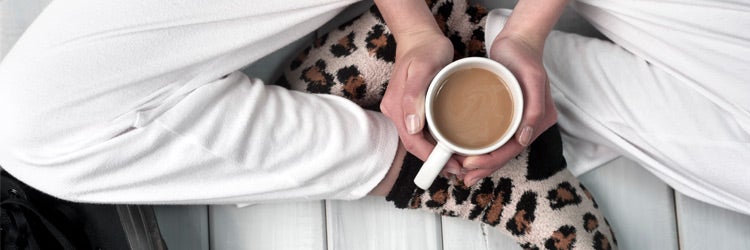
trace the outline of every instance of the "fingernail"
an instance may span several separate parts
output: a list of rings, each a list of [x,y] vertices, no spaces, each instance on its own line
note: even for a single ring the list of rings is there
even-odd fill
[[[474,178],[471,178],[465,181],[465,185],[468,186],[472,186],[476,183],[477,179],[477,177],[472,177]]]
[[[455,170],[456,169],[452,169],[450,168],[446,170],[448,171],[446,172],[453,174],[453,175],[457,175],[461,173],[460,172]]]
[[[414,134],[418,132],[419,132],[418,129],[420,121],[416,114],[411,114],[406,116],[405,122],[408,134]]]
[[[463,174],[459,174],[454,176],[457,177],[455,178],[462,180],[464,179],[465,175]]]
[[[523,128],[519,137],[519,143],[523,146],[528,146],[530,145],[533,132],[533,128],[531,126],[527,126]]]
[[[443,177],[445,177],[447,179],[451,180],[456,178],[456,175],[452,174],[446,174],[448,175],[443,175]]]
[[[468,168],[463,168],[460,170],[460,174],[463,174],[464,175],[468,173]]]

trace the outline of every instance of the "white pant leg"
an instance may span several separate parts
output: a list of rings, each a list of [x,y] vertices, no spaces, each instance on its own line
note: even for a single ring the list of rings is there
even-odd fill
[[[745,183],[750,176],[750,110],[750,42],[750,4],[746,1],[724,1],[684,0],[674,1],[652,0],[648,1],[578,0],[574,5],[579,12],[615,43],[637,57],[628,64],[613,62],[602,63],[604,56],[614,52],[604,52],[594,60],[586,60],[587,64],[601,65],[585,67],[596,72],[609,72],[618,67],[624,76],[588,73],[588,75],[609,75],[607,88],[612,95],[599,103],[614,103],[620,110],[613,110],[629,116],[617,120],[628,121],[627,130],[641,134],[640,138],[622,135],[627,129],[608,127],[621,138],[643,151],[645,155],[626,154],[638,160],[654,172],[664,172],[660,176],[681,192],[701,200],[746,213],[750,213],[750,187]],[[589,111],[581,102],[592,97],[584,92],[570,96],[574,106]],[[564,93],[571,94],[585,87],[573,87],[581,82],[556,84],[560,89],[571,88]],[[618,151],[626,151],[622,143],[610,137],[609,145],[614,144]],[[659,93],[658,95],[646,94],[645,91]],[[603,113],[592,113],[594,118]],[[634,56],[612,56],[617,58]]]
[[[353,1],[194,1],[178,0],[156,1],[71,1],[54,1],[32,25],[0,64],[0,115],[6,120],[0,126],[0,165],[20,179],[41,190],[66,199],[94,202],[181,203],[228,203],[284,199],[359,198],[378,183],[387,170],[396,149],[397,135],[395,129],[383,115],[363,110],[342,98],[304,94],[267,86],[238,72],[239,68],[312,31],[335,15]]]
[[[605,0],[577,0],[573,2],[576,10],[616,44],[681,80],[685,87],[694,89],[738,119],[738,123],[746,133],[750,132],[750,58],[750,2],[739,0],[658,0],[632,1]]]
[[[750,177],[750,127],[747,102],[750,98],[750,70],[749,35],[745,28],[750,16],[741,11],[726,8],[740,3],[701,2],[706,11],[690,20],[695,11],[681,12],[680,6],[693,11],[694,6],[672,0],[665,6],[642,5],[643,1],[577,1],[578,10],[617,42],[621,41],[626,45],[620,46],[609,42],[553,31],[546,43],[544,61],[551,82],[553,95],[560,114],[559,119],[569,167],[574,174],[579,175],[622,155],[633,159],[679,191],[697,199],[750,215],[750,186],[745,183]],[[487,41],[491,41],[501,28],[508,11],[494,10],[488,16]],[[637,14],[634,9],[652,7],[669,13],[663,16],[653,13],[646,22],[635,22],[632,18],[652,13],[652,9]],[[674,40],[674,44],[658,43],[670,39]],[[695,26],[677,25],[673,23],[689,23]],[[677,27],[678,31],[670,32],[669,27]],[[685,13],[682,18],[687,20],[673,19]],[[723,49],[736,49],[727,54]],[[732,73],[722,76],[724,70]],[[705,23],[716,19],[718,23]],[[715,49],[725,53],[712,53]],[[711,65],[728,65],[723,68]],[[702,69],[700,64],[709,64]]]
[[[750,136],[745,129],[748,125],[739,122],[747,119],[727,110],[700,91],[692,88],[681,79],[617,45],[608,42],[554,31],[546,42],[544,61],[552,86],[553,96],[560,112],[559,121],[567,142],[574,142],[566,147],[569,166],[578,175],[596,166],[590,163],[600,163],[621,154],[638,162],[678,191],[700,200],[745,213],[750,213],[750,187],[746,184],[750,176],[750,170],[747,166],[750,161]]]

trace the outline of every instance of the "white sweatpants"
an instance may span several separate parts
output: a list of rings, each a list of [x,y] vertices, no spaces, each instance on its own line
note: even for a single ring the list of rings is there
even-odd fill
[[[566,154],[571,170],[578,175],[621,155],[633,159],[680,192],[703,201],[750,215],[750,2],[744,1],[685,0],[669,1],[655,0],[647,1],[579,0],[574,2],[576,10],[615,43],[555,32],[549,37],[545,50],[544,63],[548,70],[555,100],[560,112],[559,121],[564,134]]]
[[[317,28],[349,2],[328,1],[264,2],[248,1],[191,2],[174,0],[157,2],[123,1],[55,1],[0,65],[0,117],[0,165],[22,179],[45,191],[68,199],[101,202],[212,203],[305,198],[354,198],[362,196],[382,177],[396,144],[395,131],[381,115],[365,112],[340,98],[303,95],[265,86],[236,72],[240,67]],[[727,208],[750,214],[749,170],[748,87],[749,33],[742,27],[750,27],[747,3],[739,1],[580,1],[575,3],[578,10],[618,45],[553,31],[544,56],[558,106],[571,169],[578,175],[622,154],[634,159],[682,193]]]
[[[366,195],[385,175],[393,159],[398,141],[395,126],[382,114],[365,111],[344,98],[306,94],[268,86],[239,72],[240,68],[313,31],[354,1],[346,0],[249,1],[127,0],[98,1],[85,0],[53,1],[30,27],[0,64],[0,165],[18,178],[43,191],[66,199],[91,202],[184,203],[230,203],[298,199],[355,199]]]

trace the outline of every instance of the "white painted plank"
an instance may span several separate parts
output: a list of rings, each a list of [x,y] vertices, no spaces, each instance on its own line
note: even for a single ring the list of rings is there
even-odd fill
[[[498,228],[492,227],[488,225],[472,221],[450,217],[442,217],[443,240],[444,250],[508,250],[521,249],[517,243],[509,237],[501,233]]]
[[[462,250],[466,249],[473,250],[489,250],[486,233],[483,229],[480,223],[453,217],[442,217],[442,227],[443,249],[446,250]]]
[[[675,197],[677,214],[678,228],[681,249],[686,250],[721,249],[750,249],[750,216],[721,208],[693,199],[677,192]]]
[[[326,201],[326,208],[328,231],[328,250],[380,250],[384,249],[393,250],[410,250],[414,249],[433,250],[442,249],[439,216],[427,212],[397,209],[390,203],[385,201],[383,197],[367,197],[354,201]]]
[[[674,209],[673,190],[649,172],[637,164],[625,158],[619,158],[603,166],[598,168],[579,177],[581,181],[595,197],[597,202],[613,228],[620,249],[678,249],[676,226],[676,219]]]
[[[233,205],[209,206],[210,243],[210,247],[217,250],[226,249],[232,250],[255,249],[296,250],[300,249],[313,250],[322,250],[326,248],[325,233],[324,205],[322,201],[258,204],[240,208]]]
[[[198,250],[209,250],[209,245],[208,207],[204,205],[190,205],[192,206],[183,205],[177,206],[163,205],[161,206],[154,206],[154,210],[160,230],[168,248],[173,249]]]
[[[511,238],[501,233],[498,228],[494,228],[487,225],[483,225],[484,232],[487,232],[487,237],[489,249],[494,250],[508,250],[521,249],[517,242]]]

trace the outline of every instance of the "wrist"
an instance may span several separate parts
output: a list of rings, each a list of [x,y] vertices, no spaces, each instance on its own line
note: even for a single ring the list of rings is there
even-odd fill
[[[376,4],[395,39],[400,44],[415,40],[426,35],[442,34],[442,33],[428,7],[423,0],[374,0]]]
[[[541,52],[543,49],[546,36],[542,35],[534,35],[527,32],[517,31],[504,30],[494,39],[493,44],[498,44],[503,42],[512,41],[519,43],[523,45],[528,49]]]
[[[427,28],[423,29],[413,28],[415,29],[403,30],[397,35],[394,32],[394,37],[398,46],[397,48],[407,49],[415,46],[419,46],[423,45],[427,43],[440,43],[445,41],[450,42],[446,36],[440,31]]]
[[[568,0],[520,0],[514,9],[503,29],[496,39],[505,38],[515,38],[536,49],[542,49],[547,36],[551,31],[564,10]]]

